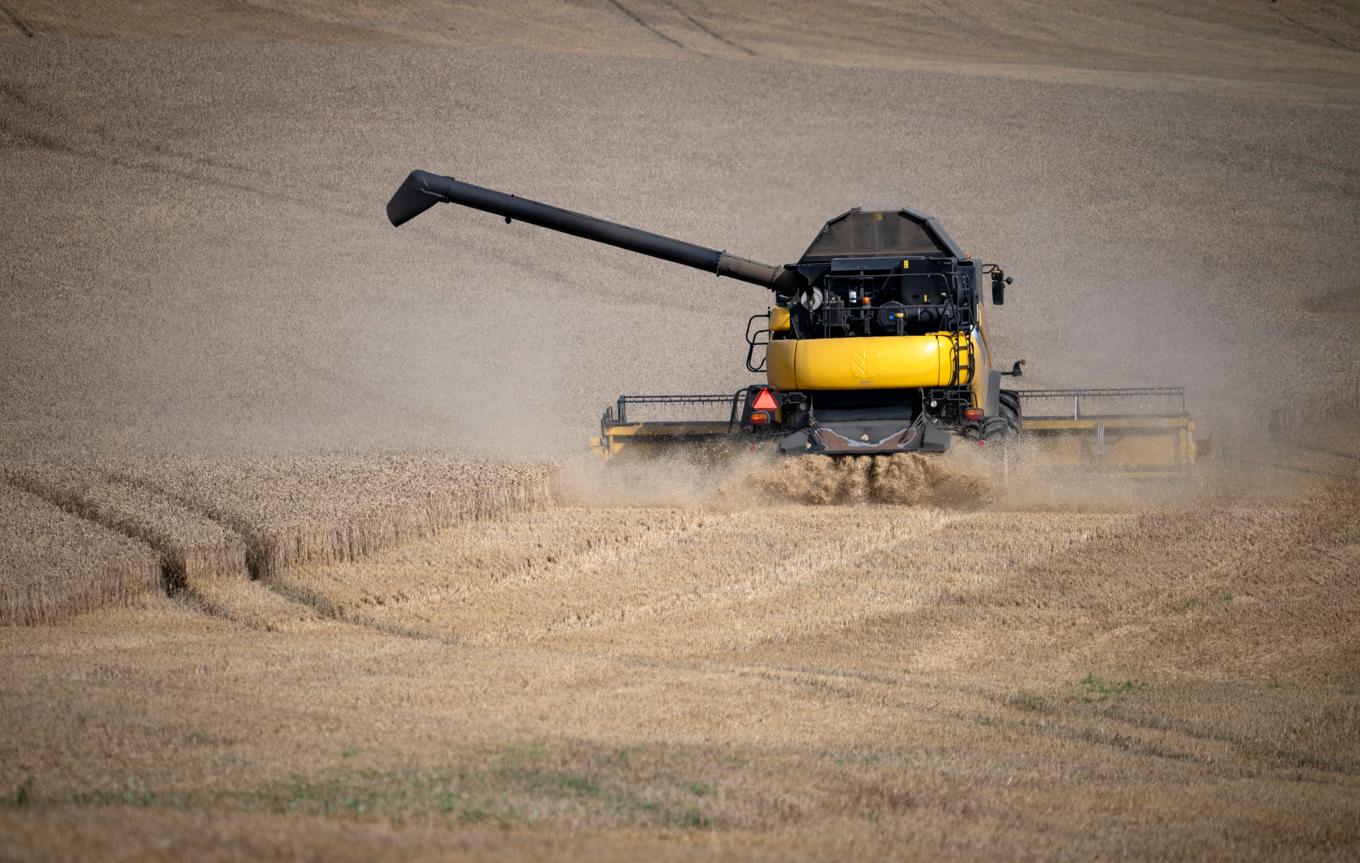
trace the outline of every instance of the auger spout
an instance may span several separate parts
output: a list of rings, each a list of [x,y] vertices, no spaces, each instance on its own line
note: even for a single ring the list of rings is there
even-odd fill
[[[397,227],[440,202],[453,203],[499,215],[509,221],[520,221],[765,287],[786,295],[792,294],[806,282],[796,269],[758,262],[709,248],[456,180],[450,177],[417,170],[409,175],[388,203],[386,209],[389,221]]]

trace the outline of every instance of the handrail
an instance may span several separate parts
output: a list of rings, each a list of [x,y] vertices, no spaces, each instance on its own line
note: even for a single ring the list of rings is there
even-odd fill
[[[728,394],[641,395],[620,395],[615,405],[606,408],[601,420],[601,436],[607,436],[609,429],[616,426],[628,424],[628,406],[653,404],[680,405],[730,404],[729,416],[727,422],[730,428],[738,423],[740,414],[739,407],[748,390],[744,388],[734,393]],[[657,425],[671,424],[680,425],[689,424],[696,421],[644,421]]]
[[[1135,415],[1142,416],[1183,416],[1187,414],[1185,402],[1185,387],[1136,387],[1130,388],[1041,389],[1017,390],[1017,396],[1023,401],[1063,399],[1071,399],[1072,409],[1062,414],[1033,414],[1024,410],[1024,417],[1032,419],[1098,419],[1116,417],[1124,414],[1115,413],[1097,414],[1083,408],[1083,402],[1089,400],[1145,397],[1174,399],[1178,406],[1176,410],[1159,412],[1149,409]]]

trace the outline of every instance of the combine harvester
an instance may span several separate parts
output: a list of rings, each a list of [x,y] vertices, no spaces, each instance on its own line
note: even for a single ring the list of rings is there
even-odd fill
[[[605,411],[593,447],[606,459],[680,447],[769,449],[788,454],[854,456],[945,451],[956,437],[995,448],[1024,436],[1039,441],[1060,463],[1128,470],[1168,470],[1195,462],[1198,450],[1181,389],[1019,390],[1002,388],[1002,377],[1020,377],[1023,360],[1007,371],[994,370],[984,319],[984,282],[990,284],[991,306],[1001,306],[1012,280],[998,264],[981,264],[964,255],[936,219],[914,210],[850,211],[827,222],[797,263],[774,266],[421,171],[412,171],[386,206],[387,218],[397,227],[440,202],[454,203],[606,244],[765,287],[774,293],[772,307],[747,321],[747,370],[766,375],[766,382],[723,394],[622,396]]]

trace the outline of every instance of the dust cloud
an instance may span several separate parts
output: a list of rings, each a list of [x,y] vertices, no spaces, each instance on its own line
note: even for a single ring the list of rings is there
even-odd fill
[[[867,457],[799,457],[783,460],[742,480],[748,494],[781,501],[811,504],[837,504],[874,503],[972,508],[983,506],[995,498],[999,490],[989,465],[965,457],[958,447],[943,455],[908,453]]]
[[[978,456],[964,447],[955,447],[943,455],[911,453],[865,457],[788,456],[719,449],[619,458],[607,464],[588,458],[569,459],[559,476],[558,500],[567,505],[699,507],[729,509],[791,504],[827,505],[882,504],[968,508],[980,508],[999,498],[1002,478],[996,460]]]

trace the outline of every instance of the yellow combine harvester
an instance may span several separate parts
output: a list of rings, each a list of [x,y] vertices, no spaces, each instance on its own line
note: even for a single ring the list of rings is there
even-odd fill
[[[603,457],[696,445],[704,449],[771,449],[784,453],[840,456],[944,451],[958,437],[986,446],[1004,445],[1027,433],[1074,463],[1143,469],[1176,467],[1194,461],[1197,449],[1180,390],[1022,391],[1002,388],[1002,377],[1021,375],[1023,361],[1006,371],[995,370],[985,327],[984,282],[989,282],[991,305],[1002,306],[1010,279],[998,264],[981,264],[963,253],[936,219],[914,210],[850,211],[827,222],[797,263],[774,266],[418,170],[406,179],[387,205],[387,217],[396,227],[440,202],[455,203],[637,252],[765,287],[774,295],[768,311],[747,321],[747,368],[766,380],[730,394],[622,397],[604,414],[594,446]],[[1072,413],[1043,410],[1026,420],[1027,407],[1072,398]],[[1125,412],[1082,413],[1084,402],[1125,405]],[[1178,393],[1180,409],[1148,402]]]

